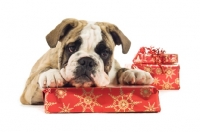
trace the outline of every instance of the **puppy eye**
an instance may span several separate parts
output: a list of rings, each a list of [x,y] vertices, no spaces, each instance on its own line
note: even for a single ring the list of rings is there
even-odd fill
[[[76,47],[74,46],[69,46],[68,48],[70,53],[72,53],[76,51]]]
[[[105,59],[109,56],[109,52],[108,51],[104,51],[101,53],[101,57],[104,59]]]

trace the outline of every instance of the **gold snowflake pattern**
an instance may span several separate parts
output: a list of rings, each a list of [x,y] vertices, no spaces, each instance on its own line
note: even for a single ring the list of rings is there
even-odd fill
[[[150,62],[155,63],[155,58],[151,57],[153,58],[150,60]]]
[[[86,92],[84,88],[81,90],[83,90],[83,94],[81,96],[77,95],[73,95],[78,98],[79,98],[79,103],[78,103],[74,105],[75,107],[78,106],[82,106],[83,110],[81,111],[83,112],[87,111],[85,110],[88,109],[92,112],[94,112],[94,106],[98,106],[102,107],[102,105],[100,105],[97,101],[97,99],[101,96],[102,96],[102,94],[100,95],[94,95],[93,91],[95,90],[93,88],[90,92]]]
[[[155,107],[155,101],[151,106],[150,102],[148,102],[148,106],[143,106],[147,109],[143,112],[155,112],[158,107]]]
[[[174,82],[170,83],[169,80],[165,82],[164,80],[162,86],[161,84],[162,88],[162,89],[169,90],[174,88],[172,86]]]
[[[67,106],[63,103],[63,107],[58,107],[61,109],[60,113],[68,113],[74,108],[69,108],[69,104],[70,105],[69,103]]]
[[[146,72],[153,73],[153,68],[149,66],[145,66],[144,69]]]
[[[142,95],[144,97],[150,97],[152,93],[150,89],[148,88],[141,88],[140,91],[140,95]]]
[[[159,85],[160,83],[159,82],[160,80],[156,77],[155,76],[153,84],[155,85]]]
[[[177,84],[181,83],[179,82],[179,78],[176,78],[175,81],[176,85]]]
[[[120,95],[116,96],[109,94],[113,99],[114,101],[112,105],[105,107],[108,108],[112,108],[116,111],[114,112],[134,112],[134,106],[138,104],[142,103],[142,101],[134,101],[132,100],[132,96],[134,91],[133,91],[127,95],[124,94],[121,88],[120,90]]]
[[[173,63],[176,63],[177,61],[178,56],[174,54],[171,59],[172,64]]]
[[[63,89],[56,89],[55,94],[57,98],[63,98],[67,95],[67,91]]]
[[[163,57],[163,61],[164,63],[168,62],[169,58],[169,55],[167,54],[166,53]]]
[[[175,69],[173,69],[170,67],[166,69],[165,71],[166,79],[169,78],[173,79],[172,78],[172,76],[177,74],[174,73]]]
[[[137,56],[137,57],[134,61],[134,62],[139,63],[141,62],[141,60],[139,56]]]
[[[161,68],[156,68],[156,74],[158,75],[162,74],[162,72]]]
[[[50,89],[46,89],[47,91],[45,94],[45,100],[44,105],[45,109],[45,113],[50,113],[48,109],[49,109],[49,107],[54,105],[58,103],[54,102],[48,102],[47,100],[48,94],[49,96]]]

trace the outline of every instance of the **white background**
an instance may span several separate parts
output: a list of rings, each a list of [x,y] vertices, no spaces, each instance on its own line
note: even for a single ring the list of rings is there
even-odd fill
[[[0,0],[0,84],[1,88],[0,93],[0,132],[15,131],[42,132],[55,131],[59,132],[86,131],[120,131],[131,132],[136,131],[181,132],[200,132],[200,89],[199,56],[200,32],[200,0],[167,0],[165,1],[157,0],[81,0],[83,1],[73,0],[56,1],[48,0],[44,1],[40,0],[22,0],[18,1],[4,0]],[[125,55],[121,54],[121,46],[116,47],[116,51],[115,56],[123,67],[126,63],[131,63],[133,58],[140,46],[153,46],[163,48],[169,53],[175,53],[179,54],[180,76],[181,89],[177,91],[160,91],[161,112],[153,114],[134,114],[136,113],[123,114],[45,114],[42,106],[24,106],[19,103],[19,98],[24,88],[25,82],[33,65],[38,58],[49,49],[45,37],[51,30],[65,18],[74,18],[95,21],[104,21],[116,24],[131,41],[132,45],[129,53]]]

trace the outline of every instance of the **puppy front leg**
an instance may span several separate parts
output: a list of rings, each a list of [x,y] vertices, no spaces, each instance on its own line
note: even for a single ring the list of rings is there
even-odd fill
[[[43,72],[39,71],[32,73],[28,79],[26,83],[25,88],[22,95],[21,96],[20,100],[22,104],[28,105],[35,104],[39,104],[43,103],[43,95],[42,91],[44,88],[51,87],[61,87],[63,86],[65,82],[61,75],[60,74],[58,69],[48,69],[48,70]]]
[[[38,70],[37,72],[31,73],[31,74],[27,80],[25,86],[24,90],[20,98],[20,102],[25,105],[28,105],[42,103],[43,101],[43,97],[41,89],[39,87],[38,81],[39,77],[39,73],[40,73]]]
[[[122,69],[118,70],[117,75],[118,83],[123,85],[127,85],[142,84],[140,85],[144,84],[147,85],[145,84],[149,85],[147,84],[152,84],[154,80],[150,73],[139,69],[134,69],[120,68]]]

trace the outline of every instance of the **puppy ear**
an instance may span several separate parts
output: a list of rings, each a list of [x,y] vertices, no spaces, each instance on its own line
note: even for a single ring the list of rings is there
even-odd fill
[[[122,47],[122,51],[124,54],[128,53],[129,49],[130,49],[131,43],[129,39],[124,35],[120,29],[118,29],[118,27],[113,24],[107,23],[105,23],[103,24],[107,26],[106,30],[108,30],[106,31],[110,33],[116,45],[120,45],[121,43]]]
[[[119,30],[117,26],[113,25],[111,25],[110,27],[109,25],[109,30],[111,31],[109,31],[116,45],[120,45],[121,43],[122,47],[122,52],[125,54],[129,51],[131,44],[130,40],[123,34],[121,30]]]
[[[55,27],[55,29],[54,29],[46,36],[46,40],[49,46],[52,48],[56,47],[57,42],[63,38],[70,30],[77,26],[78,22],[78,20],[72,18],[68,18],[68,19],[63,20],[60,24]]]

